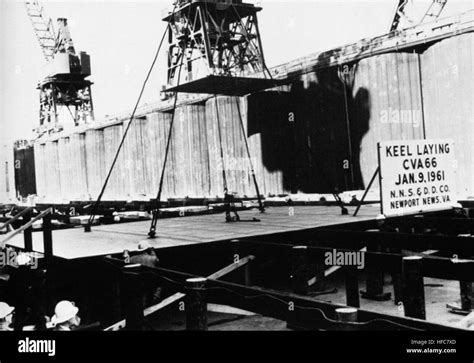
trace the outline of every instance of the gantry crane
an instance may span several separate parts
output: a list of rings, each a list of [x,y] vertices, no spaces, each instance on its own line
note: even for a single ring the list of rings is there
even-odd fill
[[[44,77],[38,85],[40,99],[39,122],[40,126],[36,131],[41,132],[48,130],[59,130],[58,116],[63,109],[67,109],[75,125],[89,122],[94,119],[91,89],[92,82],[86,79],[90,74],[90,58],[88,54],[82,51],[77,54],[68,28],[67,19],[63,18],[57,18],[57,30],[55,30],[51,18],[45,16],[43,7],[37,0],[25,1],[26,9],[45,59],[47,63]],[[74,114],[70,109],[74,108]]]
[[[258,24],[257,13],[263,9],[250,3],[245,3],[240,0],[176,0],[174,4],[174,11],[168,11],[162,19],[168,24],[168,69],[167,86],[168,91],[175,91],[197,93],[216,93],[233,95],[240,88],[244,94],[250,90],[261,89],[273,86],[274,82],[263,79],[253,79],[245,76],[249,74],[264,73],[266,68]],[[182,64],[181,81],[176,79]]]

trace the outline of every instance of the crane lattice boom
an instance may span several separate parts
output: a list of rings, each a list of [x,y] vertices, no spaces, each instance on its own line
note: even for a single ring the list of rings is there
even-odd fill
[[[25,1],[25,6],[29,17],[33,26],[34,31],[37,38],[46,61],[51,61],[54,57],[55,50],[56,46],[56,37],[53,25],[51,18],[45,16],[43,6],[39,4],[37,0],[31,0],[29,1]]]

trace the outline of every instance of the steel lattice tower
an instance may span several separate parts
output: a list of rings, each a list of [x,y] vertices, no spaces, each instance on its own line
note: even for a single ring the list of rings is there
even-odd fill
[[[177,86],[178,69],[183,63],[180,84],[197,80],[207,76],[239,77],[249,73],[264,72],[264,59],[257,18],[257,14],[262,8],[236,0],[231,1],[207,0],[180,0],[176,5],[175,11],[166,15],[163,20],[168,23],[168,75],[167,79],[168,87]]]

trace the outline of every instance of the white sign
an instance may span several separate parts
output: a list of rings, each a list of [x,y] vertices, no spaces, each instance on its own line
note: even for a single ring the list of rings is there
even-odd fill
[[[455,195],[455,170],[454,147],[452,140],[408,140],[406,141],[387,141],[378,143],[378,152],[380,172],[379,176],[380,180],[382,212],[385,216],[394,216],[446,209],[451,209],[456,202]]]

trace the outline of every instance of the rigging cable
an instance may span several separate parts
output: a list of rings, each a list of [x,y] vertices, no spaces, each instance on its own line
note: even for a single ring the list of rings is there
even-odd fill
[[[224,193],[226,196],[228,193],[228,188],[226,175],[226,171],[224,155],[222,138],[222,134],[220,122],[219,111],[217,99],[217,95],[215,93],[214,95],[215,106],[216,112],[216,116],[218,132],[220,150],[220,154],[222,170]]]
[[[159,187],[152,214],[152,220],[148,234],[149,238],[154,238],[156,235],[156,226],[159,216],[160,203],[163,186],[165,170],[169,153],[172,135],[173,126],[175,118],[178,95],[182,68],[186,54],[185,44],[183,44],[183,49],[180,66],[179,66],[177,83],[172,111],[172,117],[170,123],[170,127],[168,133],[167,141],[163,163],[163,166],[161,172]],[[188,19],[191,8],[191,7],[189,7],[188,14]],[[186,22],[186,29],[190,25]]]
[[[251,173],[256,190],[256,191],[259,207],[260,212],[263,213],[265,212],[265,208],[261,199],[259,188],[256,177],[254,167],[252,161],[250,150],[244,125],[239,103],[239,99],[235,96],[236,105],[238,113],[241,128],[242,134],[245,144],[248,158],[251,171]]]
[[[91,231],[91,226],[94,220],[96,212],[101,202],[104,193],[118,158],[131,125],[145,88],[156,62],[163,43],[166,36],[169,25],[169,22],[163,34],[151,65],[144,81],[140,92],[134,108],[126,128],[123,135],[120,143],[113,160],[103,185],[100,193],[92,208],[90,217],[85,228],[86,233]],[[174,14],[177,6],[176,2],[172,11],[172,15]],[[170,15],[170,20],[172,17]]]

